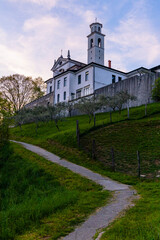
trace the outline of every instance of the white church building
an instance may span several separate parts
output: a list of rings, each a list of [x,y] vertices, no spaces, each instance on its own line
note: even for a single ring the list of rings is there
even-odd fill
[[[46,81],[47,85],[47,94],[48,94],[54,91],[54,103],[69,101],[93,94],[95,90],[124,79],[127,77],[127,74],[121,71],[111,68],[111,60],[108,61],[108,66],[104,66],[104,42],[105,36],[102,32],[102,24],[97,22],[90,24],[91,33],[87,36],[88,40],[88,64],[87,64],[71,59],[70,52],[68,49],[68,55],[66,59],[61,55],[58,59],[54,61],[54,64],[51,70],[53,71],[53,78],[51,78]]]
[[[139,68],[127,73],[111,68],[111,60],[108,61],[108,66],[104,66],[104,50],[105,36],[102,32],[102,27],[103,27],[101,23],[95,22],[90,25],[90,34],[87,36],[88,40],[88,63],[86,64],[72,59],[70,55],[70,51],[68,49],[68,56],[65,58],[61,55],[58,59],[54,61],[54,64],[52,68],[53,77],[46,81],[47,85],[47,96],[53,93],[53,104],[61,102],[65,102],[78,99],[85,96],[89,96],[93,94],[103,88],[112,84],[114,86],[116,83],[121,82],[120,86],[124,81],[123,80],[133,77],[137,76],[141,76],[145,74],[160,73],[160,65],[149,69],[142,67]]]

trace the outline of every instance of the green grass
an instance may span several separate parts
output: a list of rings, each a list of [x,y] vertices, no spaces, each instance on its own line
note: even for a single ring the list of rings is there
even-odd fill
[[[13,239],[39,239],[46,236],[56,239],[61,236],[65,235],[73,230],[75,224],[80,222],[98,206],[103,205],[109,197],[109,193],[106,191],[102,191],[101,187],[88,180],[77,175],[68,170],[50,162],[16,144],[12,144],[14,151],[7,161],[1,163],[1,170],[0,181],[1,195],[0,224],[1,226],[0,239],[6,240]]]
[[[93,128],[93,122],[89,125],[87,116],[78,116],[64,119],[60,124],[60,132],[58,132],[53,122],[42,123],[36,136],[34,124],[26,125],[22,127],[22,132],[17,128],[11,129],[11,134],[12,138],[35,144],[40,146],[70,161],[86,167],[94,171],[124,183],[134,185],[141,197],[140,199],[132,209],[128,210],[126,215],[116,221],[107,229],[103,239],[132,240],[158,240],[160,235],[160,182],[155,176],[160,170],[160,152],[159,148],[160,138],[160,103],[154,103],[147,106],[147,116],[145,116],[145,106],[130,109],[130,120],[127,120],[127,111],[123,110],[120,116],[118,112],[112,114],[113,123],[110,124],[109,113],[101,113],[96,115],[96,128]],[[146,174],[149,179],[139,179],[136,177],[137,173],[137,162],[136,151],[140,150],[141,162],[141,168],[142,174]],[[110,171],[111,164],[110,151],[111,146],[115,148],[116,172]],[[76,119],[79,120],[81,139],[81,148],[78,149],[76,141]],[[91,159],[91,147],[92,139],[96,139],[96,159]]]
[[[107,228],[101,239],[102,240],[160,240],[160,181],[156,182],[142,182],[137,184],[136,188],[141,195],[141,197],[134,207],[128,210],[126,214],[122,217],[118,219]]]

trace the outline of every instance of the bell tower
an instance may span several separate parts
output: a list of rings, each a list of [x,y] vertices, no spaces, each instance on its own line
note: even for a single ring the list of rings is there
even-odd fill
[[[104,65],[104,39],[105,35],[101,33],[101,31],[102,27],[103,27],[101,23],[95,22],[90,25],[91,33],[87,36],[88,38],[88,64],[92,62],[94,62],[99,64]]]

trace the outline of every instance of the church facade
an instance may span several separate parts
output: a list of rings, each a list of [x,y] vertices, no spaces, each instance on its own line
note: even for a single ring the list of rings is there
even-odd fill
[[[105,36],[102,32],[103,27],[101,23],[95,22],[90,25],[90,33],[87,37],[88,39],[88,43],[87,64],[73,59],[71,57],[69,49],[68,54],[66,58],[61,55],[58,59],[54,61],[54,64],[51,70],[54,76],[46,81],[47,86],[47,90],[46,95],[41,98],[34,101],[25,106],[31,108],[40,105],[46,106],[48,104],[53,105],[62,102],[75,101],[83,97],[89,96],[95,94],[103,94],[107,96],[114,95],[118,91],[122,91],[127,90],[129,94],[135,95],[137,97],[137,101],[133,103],[133,106],[138,106],[152,101],[151,96],[152,88],[156,78],[160,76],[160,65],[154,67],[150,69],[142,67],[131,71],[127,73],[120,71],[111,67],[111,60],[108,61],[108,66],[105,66],[104,55],[105,40]]]
[[[116,82],[123,80],[127,77],[127,74],[121,71],[111,68],[111,61],[108,61],[108,66],[104,66],[104,50],[105,36],[102,32],[102,27],[103,27],[101,23],[95,22],[90,25],[90,33],[87,37],[88,39],[88,64],[87,64],[71,59],[70,52],[68,50],[68,55],[65,59],[62,55],[54,62],[52,69],[53,74],[53,78],[51,78],[46,81],[47,85],[47,94],[54,92],[54,103],[63,102],[78,99],[82,97],[87,96],[94,94],[95,90]]]

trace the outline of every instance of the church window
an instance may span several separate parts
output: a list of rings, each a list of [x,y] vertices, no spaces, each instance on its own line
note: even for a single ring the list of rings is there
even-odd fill
[[[85,81],[88,81],[89,79],[89,71],[85,72]]]
[[[57,85],[57,89],[60,89],[60,80],[58,80]]]
[[[100,27],[98,27],[98,31],[100,32]]]
[[[74,100],[75,94],[76,93],[71,93],[71,100]]]
[[[101,47],[101,40],[102,39],[98,38],[98,47]]]
[[[93,46],[93,39],[91,39],[90,42],[90,48],[94,47]]]
[[[81,75],[78,75],[78,84],[81,84]]]
[[[84,88],[84,96],[91,94],[90,93],[90,86],[88,86]]]
[[[50,94],[52,91],[52,86],[50,86]]]
[[[112,83],[115,83],[116,79],[116,76],[114,75],[112,75]]]
[[[66,92],[64,92],[64,100],[66,100]]]
[[[57,103],[61,102],[60,101],[60,94],[58,94],[57,97]]]
[[[118,77],[118,81],[121,81],[122,79],[122,77]]]
[[[67,84],[67,77],[65,77],[64,80],[64,88]]]
[[[93,32],[93,26],[91,29],[91,32]]]
[[[94,29],[96,32],[97,29],[95,25]]]
[[[76,91],[76,98],[80,98],[81,96],[81,90],[82,89]]]

